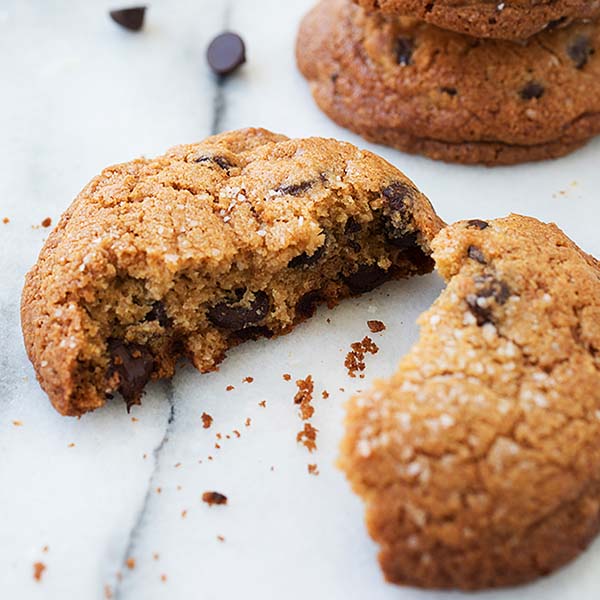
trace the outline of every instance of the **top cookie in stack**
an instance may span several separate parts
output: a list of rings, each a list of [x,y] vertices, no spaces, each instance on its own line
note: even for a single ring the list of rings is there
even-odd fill
[[[423,0],[355,0],[367,10],[379,9],[383,12],[391,15],[412,16],[441,28],[476,37],[515,40],[524,40],[545,29],[551,29],[568,25],[576,20],[591,19],[600,16],[600,0]]]
[[[308,80],[317,103],[334,121],[372,141],[441,160],[470,164],[501,165],[559,157],[573,151],[600,132],[600,51],[600,23],[589,18],[600,15],[600,1],[558,0],[552,1],[518,0],[499,3],[480,0],[323,0],[304,18],[297,41],[297,57],[300,70]]]

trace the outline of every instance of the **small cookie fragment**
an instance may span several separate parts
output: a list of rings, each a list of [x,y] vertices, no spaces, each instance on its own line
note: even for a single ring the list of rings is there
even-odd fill
[[[224,505],[228,503],[228,497],[216,491],[208,491],[203,493],[202,497],[202,501],[206,503],[210,506],[217,505]]]
[[[395,375],[350,400],[339,462],[354,490],[366,501],[368,532],[380,545],[380,562],[388,582],[431,588],[457,588],[468,590],[520,584],[548,574],[578,556],[600,530],[600,335],[600,263],[577,247],[559,228],[526,217],[515,215],[486,222],[459,222],[441,231],[433,242],[435,264],[448,285],[431,308],[419,317],[420,339],[400,363]]]
[[[379,333],[385,330],[386,328],[385,324],[381,321],[377,320],[370,320],[366,322],[369,329],[372,333]]]

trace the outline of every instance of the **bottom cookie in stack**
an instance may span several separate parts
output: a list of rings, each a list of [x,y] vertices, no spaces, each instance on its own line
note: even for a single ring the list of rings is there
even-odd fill
[[[565,28],[544,32],[522,43],[477,39],[442,30],[411,18],[385,16],[378,12],[368,14],[349,0],[327,0],[319,3],[303,20],[297,42],[297,57],[299,68],[310,83],[313,94],[321,109],[339,124],[372,141],[445,161],[493,165],[508,164],[559,157],[578,148],[600,131],[600,51],[600,25],[593,23],[577,23]]]

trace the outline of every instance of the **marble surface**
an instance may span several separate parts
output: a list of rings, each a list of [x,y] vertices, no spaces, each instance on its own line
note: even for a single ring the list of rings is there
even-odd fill
[[[325,135],[366,144],[319,113],[293,63],[294,30],[312,0],[165,0],[152,2],[145,31],[135,36],[120,29],[106,18],[108,3],[100,0],[4,0],[0,5],[0,133],[0,216],[11,219],[0,230],[0,598],[40,599],[281,598],[441,600],[458,595],[395,588],[384,583],[375,561],[376,548],[365,533],[361,504],[334,466],[345,401],[352,391],[389,372],[418,335],[413,321],[442,288],[436,275],[392,285],[317,316],[284,339],[249,344],[233,351],[218,373],[202,376],[186,366],[171,383],[152,384],[142,404],[128,416],[120,401],[79,420],[59,417],[38,386],[22,346],[17,308],[24,274],[34,261],[49,230],[38,225],[48,216],[55,222],[82,186],[105,165],[139,156],[157,154],[174,144],[199,140],[212,132],[256,124],[294,136]],[[441,164],[372,146],[413,178],[446,219],[500,216],[515,211],[558,222],[585,250],[600,255],[600,239],[597,235],[600,140],[560,161],[491,170]],[[600,597],[600,542],[596,542],[581,558],[552,577],[520,589],[481,594],[489,600],[590,600]],[[249,64],[220,88],[207,70],[203,53],[212,36],[226,29],[239,30],[247,41]],[[318,450],[311,455],[294,440],[302,425],[293,402],[294,380],[312,373],[317,391],[315,426],[319,429]],[[365,380],[349,380],[342,363],[349,344],[367,334],[366,319],[385,320],[389,330],[374,337],[382,350],[369,358]],[[228,507],[209,507],[200,500],[205,490],[218,490],[230,498]],[[46,565],[39,582],[32,577],[36,561]],[[203,411],[215,418],[211,429],[202,428]],[[317,463],[320,475],[308,475],[307,464]],[[331,392],[327,401],[318,397],[324,388]]]

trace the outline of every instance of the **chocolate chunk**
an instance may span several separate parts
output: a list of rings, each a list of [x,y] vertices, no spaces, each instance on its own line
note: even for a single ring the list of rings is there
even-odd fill
[[[528,83],[521,89],[520,94],[521,98],[525,100],[539,99],[544,95],[545,90],[544,86],[536,82],[532,81]]]
[[[247,327],[259,324],[268,314],[270,307],[270,300],[267,294],[263,291],[258,291],[254,293],[254,299],[246,306],[242,305],[239,300],[231,302],[227,301],[222,302],[210,308],[207,313],[208,319],[216,326],[233,331],[243,329]]]
[[[402,66],[408,66],[412,64],[412,57],[414,49],[414,39],[406,37],[401,37],[396,40],[394,51],[397,63]]]
[[[469,258],[470,258],[482,264],[488,264],[481,250],[474,245],[469,246],[467,251]]]
[[[361,231],[361,224],[353,217],[349,217],[346,223],[344,231],[345,234],[348,235]]]
[[[154,368],[154,359],[150,352],[142,346],[135,344],[128,344],[121,340],[112,339],[107,342],[111,357],[111,375],[117,373],[119,380],[118,390],[126,401],[128,412],[134,404],[139,404],[144,387],[149,380]]]
[[[489,227],[489,224],[485,221],[476,219],[472,219],[472,220],[467,221],[467,227],[470,228],[475,228],[481,230],[483,230]]]
[[[232,333],[232,338],[239,342],[243,342],[251,340],[256,340],[263,337],[269,339],[273,337],[273,332],[268,328],[264,326],[250,326]]]
[[[442,92],[447,94],[450,96],[456,96],[457,94],[457,89],[453,87],[442,87],[441,90]]]
[[[157,321],[164,328],[171,326],[172,322],[167,313],[164,305],[161,301],[157,301],[153,303],[151,310],[147,314],[144,321]]]
[[[494,304],[500,305],[504,305],[510,296],[510,290],[508,286],[505,282],[497,280],[492,275],[485,275],[475,278],[476,293],[470,294],[466,297],[466,301],[471,313],[475,316],[477,324],[481,326],[487,323],[494,323],[493,314]]]
[[[316,310],[317,305],[323,300],[323,296],[320,290],[307,292],[300,298],[296,306],[296,311],[298,315],[305,318],[309,318],[313,316]]]
[[[567,20],[567,16],[564,16],[557,19],[553,20],[547,23],[546,30],[552,30],[557,28],[564,24]]]
[[[359,267],[357,271],[345,277],[344,280],[353,294],[361,294],[372,290],[385,282],[389,279],[389,273],[375,264],[370,265],[363,265]]]
[[[411,222],[411,205],[417,192],[413,186],[402,182],[394,182],[382,190],[382,195],[386,198],[388,210],[387,218],[384,222],[384,232],[389,243],[398,248],[409,248],[416,245],[418,236],[418,232],[407,229],[407,225]]]
[[[591,45],[590,37],[585,36],[578,36],[572,44],[568,47],[567,51],[569,56],[574,63],[577,69],[581,69],[586,65],[590,56],[594,53],[594,49]]]
[[[401,182],[393,182],[382,190],[382,195],[387,199],[387,203],[392,212],[400,212],[403,217],[408,216],[409,206],[407,206],[409,200],[413,200],[417,192],[417,190],[411,185]]]
[[[326,249],[326,245],[322,244],[311,256],[305,252],[291,259],[287,266],[290,268],[299,268],[308,267],[312,266],[317,263],[324,254]]]
[[[361,245],[357,242],[353,240],[348,240],[347,243],[350,248],[356,252],[360,252],[362,249]]]
[[[226,32],[213,39],[207,50],[207,60],[212,71],[216,74],[222,76],[230,74],[233,72],[246,61],[244,42],[239,35],[231,32]]]
[[[109,14],[113,21],[125,28],[131,31],[138,31],[142,29],[144,22],[146,6],[140,6],[110,11]]]
[[[227,159],[221,156],[202,156],[195,159],[194,162],[199,163],[209,162],[217,164],[220,168],[228,172],[233,166]]]
[[[302,194],[314,186],[314,181],[305,181],[299,183],[281,186],[280,186],[274,190],[277,192],[285,195],[298,196]]]
[[[226,496],[218,492],[214,491],[203,492],[202,499],[203,501],[211,506],[214,505],[226,505],[228,500]]]

